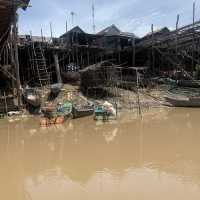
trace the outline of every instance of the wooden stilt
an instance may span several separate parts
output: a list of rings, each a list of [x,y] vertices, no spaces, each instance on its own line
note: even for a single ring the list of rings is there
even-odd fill
[[[152,37],[152,70],[154,73],[155,67],[155,57],[154,44],[154,26],[153,23],[151,27]]]
[[[61,76],[59,63],[58,56],[57,54],[54,54],[54,60],[56,68],[56,72],[57,78],[58,83],[62,83],[62,80]]]
[[[14,39],[13,37],[14,49],[14,58],[15,68],[17,83],[17,90],[18,104],[20,110],[22,107],[21,90],[21,85],[20,76],[19,67],[18,50],[18,44],[17,46],[18,38],[17,17],[17,13],[14,9],[14,20],[13,29],[13,33]]]

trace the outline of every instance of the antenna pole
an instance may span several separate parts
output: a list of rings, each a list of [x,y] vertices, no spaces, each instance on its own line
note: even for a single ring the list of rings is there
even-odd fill
[[[43,29],[41,27],[41,32],[42,44],[44,42]]]
[[[50,21],[50,28],[51,38],[51,42],[53,40],[53,36],[52,23]]]
[[[93,33],[95,34],[96,29],[95,20],[95,6],[93,1],[92,6],[92,14],[93,24],[92,29],[93,27]]]
[[[72,29],[74,26],[74,20],[75,12],[72,11],[71,13],[72,21]]]

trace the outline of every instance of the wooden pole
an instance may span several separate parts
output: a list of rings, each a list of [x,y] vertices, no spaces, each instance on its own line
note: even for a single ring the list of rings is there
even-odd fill
[[[132,39],[132,43],[133,53],[133,67],[135,67],[135,35]]]
[[[139,86],[139,76],[138,69],[136,69],[137,81],[137,101],[139,114],[142,119],[142,115],[141,108],[140,99]]]
[[[79,49],[77,45],[76,50],[76,67],[80,66],[79,65]]]
[[[6,95],[4,90],[4,95],[5,107],[6,114],[8,115],[8,108]]]
[[[155,67],[155,57],[154,44],[154,26],[153,23],[151,27],[152,37],[152,70],[154,73]]]
[[[122,39],[118,38],[118,64],[121,64],[121,40]]]
[[[11,45],[10,52],[11,63],[12,69],[12,76],[15,77],[15,63],[14,59],[13,44],[12,46],[13,40],[13,33],[11,30],[9,37],[9,41]],[[12,77],[12,83],[13,95],[14,97],[15,92],[15,88],[14,90],[15,86],[15,81]]]
[[[192,75],[195,69],[194,62],[194,47],[195,43],[194,45],[195,39],[195,31],[194,27],[195,21],[195,8],[196,6],[194,1],[193,4],[193,32],[192,47]]]
[[[83,67],[83,58],[82,49],[81,52],[81,62],[80,69],[84,68]]]
[[[177,17],[176,26],[176,59],[178,62],[178,33],[179,21],[180,17],[178,13]],[[176,64],[179,65],[179,63]],[[177,68],[178,70],[178,65]]]
[[[89,46],[87,49],[87,55],[88,67],[90,64],[90,59]]]
[[[55,52],[54,56],[54,60],[56,68],[56,72],[57,78],[58,83],[62,83],[61,73],[60,72],[60,68],[59,63],[58,56]]]
[[[14,19],[13,30],[14,36],[13,40],[14,46],[14,52],[15,68],[16,73],[17,85],[17,89],[18,105],[20,110],[22,106],[21,93],[21,87],[20,76],[19,67],[18,50],[18,44],[17,46],[18,40],[18,36],[17,19],[18,16],[16,10],[14,10]]]

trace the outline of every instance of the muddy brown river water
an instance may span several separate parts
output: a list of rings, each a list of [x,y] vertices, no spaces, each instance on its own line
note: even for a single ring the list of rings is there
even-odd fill
[[[144,113],[143,120],[135,118],[134,113],[122,114],[118,120],[106,123],[96,122],[91,118],[86,118],[67,122],[62,126],[55,126],[48,128],[39,128],[39,119],[32,118],[9,122],[5,120],[0,121],[0,199],[5,200],[134,200],[189,200],[200,200],[200,109],[156,109]]]

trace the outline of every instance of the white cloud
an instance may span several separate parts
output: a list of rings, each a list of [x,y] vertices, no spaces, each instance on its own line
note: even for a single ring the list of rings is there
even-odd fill
[[[98,31],[112,24],[116,24],[123,31],[133,32],[138,35],[143,35],[147,32],[151,31],[151,24],[154,24],[154,26],[160,28],[164,26],[175,27],[176,17],[177,13],[181,14],[180,19],[180,25],[191,23],[192,19],[192,1],[174,0],[163,1],[157,0],[152,0],[148,1],[144,0],[95,0],[95,20]],[[71,28],[71,20],[70,11],[74,11],[77,15],[75,18],[75,25],[80,25],[86,32],[92,32],[92,0],[41,0],[32,0],[32,8],[30,8],[25,12],[20,12],[20,33],[29,33],[30,29],[35,34],[40,35],[41,26],[45,35],[50,35],[49,22],[51,21],[53,25],[55,35],[58,36],[65,32],[66,19],[68,22],[69,28]],[[196,19],[199,19],[200,7],[200,0],[196,0]]]

